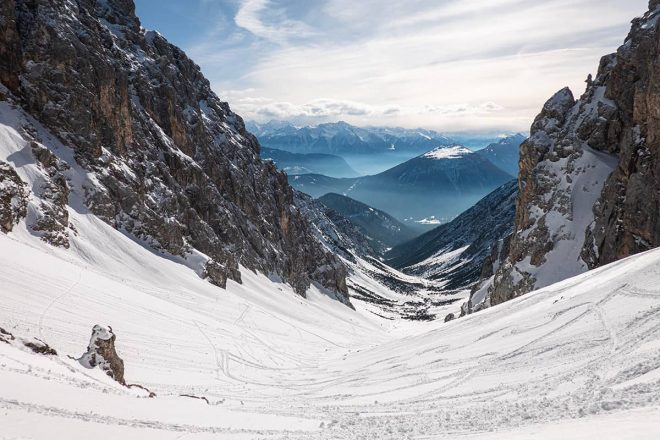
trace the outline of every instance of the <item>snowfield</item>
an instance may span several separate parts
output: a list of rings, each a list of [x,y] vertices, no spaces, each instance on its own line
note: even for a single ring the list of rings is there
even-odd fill
[[[25,227],[0,238],[0,326],[18,338],[41,338],[58,351],[58,356],[35,355],[18,343],[0,345],[0,438],[123,438],[127,439],[230,438],[302,439],[513,438],[657,438],[660,426],[660,249],[639,255],[546,288],[500,306],[447,323],[388,320],[369,313],[360,301],[355,312],[313,289],[306,300],[295,295],[287,286],[243,270],[244,285],[230,284],[226,291],[210,285],[182,264],[157,256],[92,216],[72,211],[72,221],[79,233],[69,250],[54,249],[29,235]],[[158,395],[150,399],[143,390],[122,388],[99,370],[87,370],[66,355],[78,357],[85,351],[93,324],[111,325],[117,336],[117,350],[126,363],[126,382],[141,384]],[[182,395],[205,397],[207,402]]]

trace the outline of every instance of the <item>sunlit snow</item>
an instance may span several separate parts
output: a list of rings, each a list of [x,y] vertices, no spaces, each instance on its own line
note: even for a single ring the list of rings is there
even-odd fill
[[[454,159],[469,154],[473,154],[473,152],[467,148],[462,146],[455,146],[451,147],[439,147],[432,150],[424,154],[423,157],[433,159]]]

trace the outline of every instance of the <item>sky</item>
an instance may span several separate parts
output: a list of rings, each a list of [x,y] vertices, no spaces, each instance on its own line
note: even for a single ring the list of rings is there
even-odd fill
[[[420,127],[456,133],[466,132],[526,131],[546,100],[562,87],[569,86],[577,97],[584,91],[587,74],[596,72],[600,57],[615,50],[627,36],[631,20],[647,10],[648,0],[253,0],[134,0],[144,28],[157,30],[199,64],[216,93],[245,119],[259,121],[282,120],[311,125],[342,120],[357,125]]]

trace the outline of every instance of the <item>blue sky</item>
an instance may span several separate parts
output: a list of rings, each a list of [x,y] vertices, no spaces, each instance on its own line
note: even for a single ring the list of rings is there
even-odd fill
[[[546,99],[563,86],[569,85],[577,96],[583,92],[585,76],[596,71],[600,56],[613,51],[624,41],[631,19],[645,12],[648,0],[307,0],[136,0],[136,8],[144,27],[157,30],[188,53],[198,63],[220,97],[245,118],[257,120],[284,119],[310,124],[343,120],[359,125],[390,125],[431,128],[446,131],[503,131],[526,130]]]

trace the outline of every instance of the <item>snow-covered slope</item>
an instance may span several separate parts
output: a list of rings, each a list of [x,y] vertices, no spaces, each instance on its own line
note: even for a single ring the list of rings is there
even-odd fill
[[[422,284],[423,294],[411,296],[402,288],[420,281],[361,258],[347,281],[356,311],[344,306],[314,285],[304,300],[274,275],[269,278],[241,267],[242,284],[229,280],[225,291],[203,280],[183,259],[154,252],[90,213],[79,198],[83,184],[93,184],[93,177],[76,168],[69,169],[70,188],[68,216],[69,248],[53,247],[26,225],[48,208],[42,184],[51,178],[33,159],[31,150],[6,125],[2,159],[13,163],[21,181],[30,182],[27,218],[20,218],[8,235],[0,234],[0,327],[13,335],[0,343],[0,436],[10,438],[89,438],[164,439],[191,438],[296,439],[388,439],[441,437],[498,430],[505,438],[527,438],[532,425],[537,432],[565,429],[566,421],[584,434],[596,427],[625,423],[636,426],[640,435],[656,432],[660,405],[659,310],[660,250],[640,255],[475,315],[451,322],[401,320],[402,311],[420,318],[457,311],[460,298],[437,295],[434,284]],[[67,356],[78,357],[85,352],[93,325],[112,325],[118,354],[124,359],[126,383],[144,386],[157,395],[150,399],[146,390],[120,386],[99,370],[89,370]],[[37,355],[22,344],[36,338],[49,344],[59,355]],[[37,124],[40,138],[62,157],[70,153]]]
[[[498,307],[445,324],[385,320],[347,308],[312,289],[306,302],[287,287],[246,271],[243,286],[230,281],[226,292],[209,285],[183,266],[155,256],[89,215],[73,216],[81,239],[73,238],[75,252],[55,249],[20,232],[0,237],[1,326],[18,338],[40,337],[58,351],[58,357],[35,355],[16,344],[0,344],[0,418],[3,436],[11,438],[159,438],[221,438],[356,439],[445,438],[473,433],[504,438],[545,438],[544,433],[575,427],[569,438],[591,438],[592,430],[606,424],[625,423],[632,431],[603,431],[600,438],[651,438],[660,428],[660,358],[658,354],[660,335],[660,250],[650,251],[528,295]],[[158,395],[148,400],[144,391],[124,388],[97,371],[85,369],[66,356],[83,354],[93,324],[110,324],[117,336],[117,351],[126,363],[126,382],[142,384]],[[83,245],[92,237],[100,247]],[[183,395],[205,397],[209,403]]]

